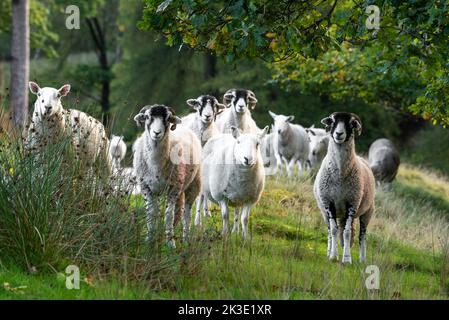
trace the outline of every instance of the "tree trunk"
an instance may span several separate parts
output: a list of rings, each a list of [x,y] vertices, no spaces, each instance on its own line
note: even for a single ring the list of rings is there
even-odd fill
[[[207,52],[205,53],[204,54],[204,78],[205,80],[209,80],[215,78],[217,74],[217,59],[215,55],[214,56],[211,52]],[[210,86],[209,91],[210,94],[218,98],[219,94],[219,92],[218,88]]]
[[[12,117],[12,121],[14,126],[19,129],[22,129],[27,118],[28,110],[28,90],[29,68],[29,57],[30,53],[29,42],[29,4],[28,0],[12,0],[12,23],[11,54],[12,58],[11,65],[11,74],[10,97]]]

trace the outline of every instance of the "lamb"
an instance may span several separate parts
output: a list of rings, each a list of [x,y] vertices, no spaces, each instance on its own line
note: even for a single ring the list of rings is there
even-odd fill
[[[393,143],[389,140],[384,138],[382,139],[378,139],[372,143],[369,149],[368,161],[375,177],[377,182],[380,183],[384,182],[387,183],[391,183],[395,179],[400,163],[400,159],[399,154]]]
[[[203,150],[203,171],[202,175],[203,187],[203,191],[209,200],[219,204],[221,210],[223,226],[222,234],[227,236],[228,230],[229,217],[228,210],[228,204],[234,206],[234,219],[233,232],[239,232],[239,217],[241,208],[241,220],[243,235],[246,240],[248,236],[247,226],[251,207],[258,202],[264,187],[265,177],[262,157],[260,150],[260,145],[264,136],[268,131],[268,127],[258,133],[244,133],[236,127],[231,126],[232,134],[225,134],[212,139],[208,141]]]
[[[70,85],[67,84],[58,89],[48,87],[40,88],[38,84],[30,81],[29,86],[31,92],[37,96],[34,106],[34,110],[31,122],[29,126],[27,138],[25,142],[26,148],[36,155],[45,148],[56,143],[61,142],[64,137],[69,137],[76,152],[76,158],[82,161],[86,164],[92,165],[99,156],[106,158],[109,142],[103,125],[97,120],[83,112],[72,109],[64,109],[61,102],[61,98],[66,96],[70,91]]]
[[[114,171],[120,169],[121,167],[121,163],[125,157],[127,151],[127,147],[126,144],[123,139],[123,136],[120,136],[112,135],[110,141],[108,153],[111,164]]]
[[[307,167],[307,163],[309,152],[309,141],[307,133],[302,126],[292,123],[294,116],[277,115],[269,110],[269,113],[274,120],[274,135],[273,142],[278,168],[284,160],[288,176],[291,177],[293,170],[293,166],[297,163],[300,174]]]
[[[134,152],[133,165],[139,186],[146,202],[148,235],[146,240],[151,240],[154,235],[154,229],[159,213],[159,197],[165,194],[167,195],[167,205],[165,213],[165,221],[167,245],[172,248],[176,247],[174,239],[174,212],[183,212],[183,240],[188,241],[192,205],[201,190],[201,168],[200,164],[201,144],[193,131],[182,126],[178,127],[182,120],[174,114],[173,109],[163,105],[144,106],[134,118],[137,125],[145,128],[143,133],[136,141],[133,148]]]
[[[309,140],[309,151],[308,160],[310,165],[312,169],[319,167],[327,152],[330,137],[324,129],[318,128],[314,128],[313,126],[305,130],[308,134]]]
[[[216,122],[218,130],[222,133],[232,133],[231,127],[234,126],[238,128],[245,133],[256,133],[260,131],[252,117],[250,111],[254,109],[257,103],[255,95],[252,91],[243,89],[229,89],[224,95],[224,102],[227,106],[227,109],[217,118]]]
[[[202,95],[195,99],[188,99],[186,102],[189,107],[196,111],[182,118],[182,125],[192,130],[196,134],[200,141],[202,146],[203,147],[210,138],[217,136],[220,134],[215,123],[216,116],[222,112],[227,107],[223,104],[220,104],[216,98],[210,95]],[[204,216],[211,215],[208,209],[206,198],[201,193],[196,202],[195,226],[201,225],[201,203],[203,206],[203,212]]]
[[[358,116],[352,113],[342,112],[336,112],[320,121],[326,126],[326,130],[330,132],[330,138],[327,154],[323,160],[314,184],[314,194],[319,208],[328,227],[328,258],[332,260],[338,260],[337,233],[340,232],[340,242],[343,248],[343,263],[352,263],[350,249],[353,241],[354,225],[354,219],[359,218],[360,224],[359,242],[360,246],[360,262],[366,262],[366,230],[374,211],[375,182],[373,174],[367,161],[356,155],[354,137],[360,135],[362,130],[362,124]]]

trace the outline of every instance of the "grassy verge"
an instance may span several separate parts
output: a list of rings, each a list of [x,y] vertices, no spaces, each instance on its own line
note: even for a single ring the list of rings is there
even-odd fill
[[[69,290],[65,289],[64,269],[60,268],[52,272],[31,273],[17,266],[13,257],[0,258],[0,299],[30,298],[61,299],[102,299],[106,298],[131,299],[217,299],[221,298],[238,299],[447,299],[449,290],[449,270],[447,236],[449,216],[447,209],[449,185],[443,178],[410,166],[403,166],[390,191],[379,191],[377,197],[377,213],[369,228],[368,245],[368,263],[378,266],[380,270],[380,290],[368,291],[365,286],[365,266],[357,262],[358,253],[357,242],[352,251],[354,264],[349,266],[328,262],[326,256],[326,228],[316,207],[312,192],[312,182],[306,179],[289,181],[284,177],[270,177],[260,203],[252,212],[250,220],[251,241],[246,243],[237,235],[231,235],[226,241],[220,238],[221,222],[217,206],[213,208],[213,218],[207,219],[201,230],[195,230],[191,245],[181,246],[174,251],[167,251],[163,246],[145,249],[133,246],[108,268],[93,268],[91,263],[98,264],[108,256],[102,251],[101,258],[90,262],[76,257],[75,262],[81,264],[81,290]],[[140,205],[142,200],[138,197],[132,200],[132,206]],[[70,265],[72,257],[68,256],[64,261]]]

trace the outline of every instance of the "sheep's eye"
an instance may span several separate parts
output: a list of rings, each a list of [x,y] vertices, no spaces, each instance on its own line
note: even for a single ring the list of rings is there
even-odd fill
[[[260,144],[261,143],[256,143],[256,148],[258,148]]]
[[[61,94],[59,92],[57,95],[57,98],[60,98],[61,96]]]
[[[240,144],[240,142],[241,141],[237,140],[237,144]]]
[[[37,96],[40,97],[41,95],[42,94],[38,93]]]

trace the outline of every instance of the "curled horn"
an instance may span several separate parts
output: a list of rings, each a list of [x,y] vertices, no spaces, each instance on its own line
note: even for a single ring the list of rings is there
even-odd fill
[[[352,117],[350,121],[351,126],[354,132],[357,136],[360,136],[362,132],[362,123],[360,119],[357,115],[352,113],[351,115]]]
[[[230,107],[229,106],[232,100],[232,98],[234,95],[235,89],[230,89],[227,91],[226,92],[223,97],[223,101],[226,106],[226,107]]]
[[[174,109],[170,107],[166,107],[169,112],[168,117],[168,121],[172,124],[170,128],[172,131],[176,129],[177,125],[177,124],[181,123],[181,119],[178,117],[177,117]]]
[[[252,111],[255,107],[258,101],[256,98],[256,97],[253,91],[249,90],[247,90],[248,94],[248,99],[250,104],[250,108]]]
[[[148,109],[152,109],[150,108],[153,106],[147,105],[143,107],[142,107],[140,111],[138,112],[141,113],[145,113],[145,111],[150,110]]]

